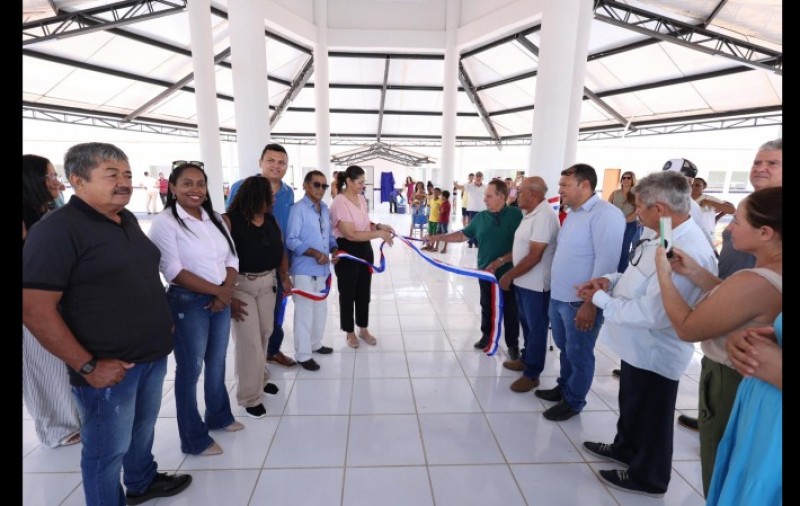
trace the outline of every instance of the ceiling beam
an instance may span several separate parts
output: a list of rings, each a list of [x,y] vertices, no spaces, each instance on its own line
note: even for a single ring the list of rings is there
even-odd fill
[[[150,110],[156,105],[162,102],[177,91],[183,88],[186,84],[194,79],[194,75],[193,72],[188,74],[152,99],[136,109],[124,118],[125,121],[131,121],[146,111]],[[230,56],[231,49],[227,48],[214,57],[214,64]]]
[[[722,56],[753,68],[767,70],[782,75],[782,53],[774,50],[707,30],[702,26],[695,26],[611,0],[594,0],[594,18],[609,24],[708,54]]]
[[[376,138],[378,142],[380,142],[382,129],[382,125],[385,106],[386,91],[387,87],[389,70],[390,63],[390,59],[386,57],[384,71],[383,82],[380,99]]]
[[[622,125],[629,125],[630,121],[622,116],[619,112],[606,103],[588,88],[584,86],[583,91],[584,95],[596,105],[603,110]],[[538,59],[539,55],[539,48],[528,39],[525,37],[521,37],[516,41],[531,53]]]
[[[461,84],[470,100],[476,108],[480,117],[490,136],[495,142],[498,148],[501,149],[501,144],[499,136],[489,117],[489,115],[484,106],[464,67],[463,63],[459,61],[458,74]]]
[[[108,5],[71,12],[62,12],[55,16],[22,24],[22,46],[57,38],[64,38],[126,25],[148,19],[174,14],[185,10],[188,0],[124,0]]]
[[[314,69],[314,56],[310,54],[308,59],[295,78],[292,82],[290,88],[285,94],[281,102],[275,110],[270,119],[270,129],[274,128],[280,118],[287,109],[289,105],[296,97],[303,88],[313,73]]]

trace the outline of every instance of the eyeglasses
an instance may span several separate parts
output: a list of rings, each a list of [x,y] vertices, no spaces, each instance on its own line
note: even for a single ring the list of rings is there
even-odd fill
[[[195,161],[177,160],[172,162],[172,169],[173,171],[184,166],[195,166],[201,169],[204,169],[204,163],[200,161]]]
[[[56,181],[61,181],[61,176],[56,173],[49,173],[44,176],[45,180]]]
[[[323,188],[321,189],[326,190],[331,186],[328,184],[321,183],[317,181],[314,181],[310,184],[314,187],[312,188],[318,189]]]
[[[629,262],[631,266],[637,266],[641,258],[643,251],[648,244],[653,239],[640,239],[634,246],[631,251],[629,255]]]
[[[630,180],[633,178],[630,176],[622,176],[621,179],[624,180]]]

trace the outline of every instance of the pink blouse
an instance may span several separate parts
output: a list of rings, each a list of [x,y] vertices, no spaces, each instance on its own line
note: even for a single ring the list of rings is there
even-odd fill
[[[358,195],[359,206],[354,205],[342,192],[333,199],[330,208],[331,222],[334,237],[340,238],[345,235],[339,230],[338,223],[342,221],[353,223],[355,231],[371,231],[371,221],[368,212],[368,208],[366,200],[363,195]]]

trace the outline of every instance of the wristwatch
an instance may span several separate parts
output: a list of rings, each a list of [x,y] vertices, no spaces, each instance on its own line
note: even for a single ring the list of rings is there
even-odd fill
[[[78,370],[82,375],[87,375],[93,372],[96,367],[98,361],[97,357],[94,356]]]

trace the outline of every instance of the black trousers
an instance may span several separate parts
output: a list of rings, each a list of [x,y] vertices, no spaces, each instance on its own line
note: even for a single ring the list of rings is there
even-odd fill
[[[617,425],[617,434],[614,441],[615,448],[630,462],[629,475],[634,482],[652,492],[666,492],[671,477],[673,448],[674,414],[679,382],[665,377],[651,371],[640,369],[622,361],[618,399],[620,416]]]
[[[354,324],[362,328],[368,327],[368,316],[372,274],[367,266],[348,259],[341,259],[334,267],[337,278],[337,285],[339,292],[340,316],[340,328],[346,332],[355,332]],[[370,264],[374,264],[374,255],[370,241],[360,242],[350,241],[343,238],[337,238],[338,249],[369,262]]]
[[[515,292],[512,285],[512,290],[502,292],[504,304],[503,309],[503,325],[506,345],[510,348],[519,347],[519,339],[520,327],[517,302]],[[480,295],[481,317],[481,330],[482,338],[488,338],[492,331],[491,314],[492,310],[491,293],[491,287],[492,283],[485,281],[479,279]]]

